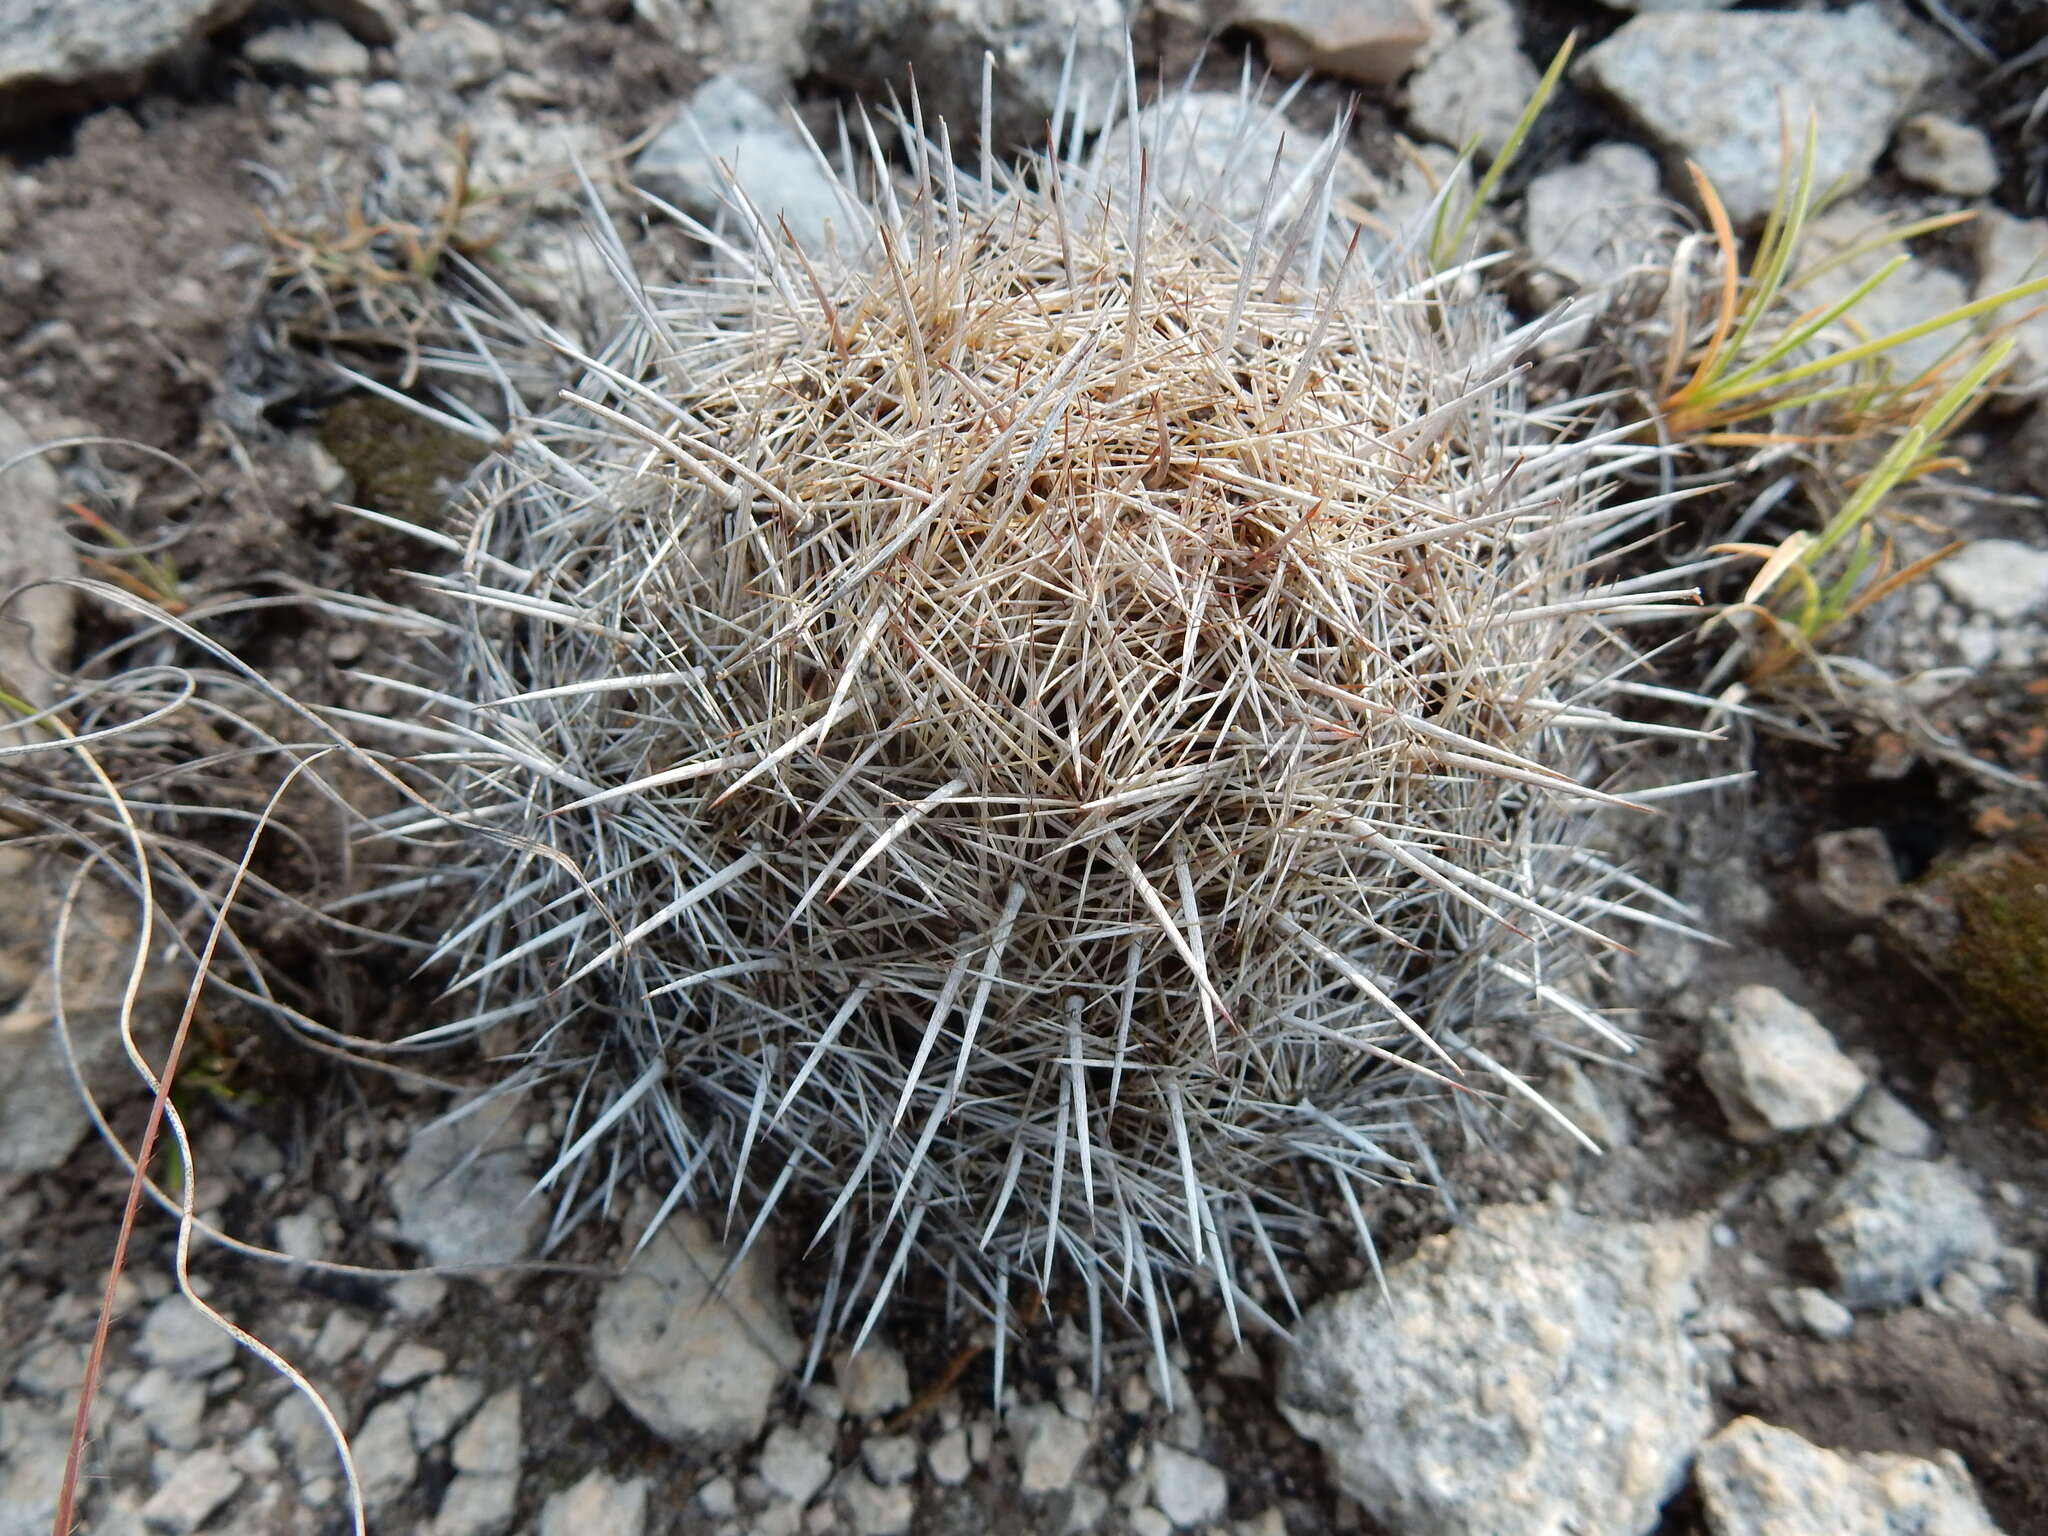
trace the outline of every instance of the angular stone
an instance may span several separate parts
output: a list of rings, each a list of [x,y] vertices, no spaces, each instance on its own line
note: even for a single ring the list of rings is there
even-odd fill
[[[889,1345],[871,1341],[857,1354],[840,1354],[834,1358],[835,1378],[843,1395],[844,1411],[858,1419],[874,1418],[906,1406],[912,1400],[907,1366],[901,1353]]]
[[[1743,986],[1709,1015],[1698,1070],[1729,1119],[1731,1135],[1750,1143],[1830,1124],[1850,1108],[1866,1085],[1865,1073],[1838,1048],[1833,1037],[1812,1014],[1769,986]]]
[[[79,573],[78,553],[62,533],[59,480],[48,459],[32,452],[35,445],[27,431],[4,409],[0,409],[0,510],[0,598],[9,599],[0,611],[0,685],[28,701],[44,705],[55,700],[55,669],[68,666],[73,641],[75,593],[62,585],[42,585],[17,593],[25,584],[74,578]],[[4,23],[0,23],[0,53],[4,53]]]
[[[833,1474],[832,1456],[813,1444],[790,1425],[779,1425],[770,1430],[761,1450],[758,1466],[761,1479],[773,1493],[800,1506],[807,1505]]]
[[[517,1261],[530,1253],[546,1211],[542,1201],[528,1199],[535,1175],[534,1159],[524,1140],[518,1101],[509,1095],[460,1116],[436,1122],[415,1133],[389,1180],[388,1193],[398,1214],[400,1238],[423,1251],[436,1266],[490,1265]]]
[[[1016,1449],[1023,1492],[1036,1495],[1056,1492],[1070,1486],[1092,1443],[1091,1427],[1066,1415],[1054,1405],[1037,1405],[1013,1410],[1008,1417],[1008,1427]]]
[[[462,91],[483,84],[503,72],[506,62],[503,42],[488,24],[469,14],[452,14],[431,19],[403,36],[395,49],[399,77],[408,85],[427,90]]]
[[[2011,623],[2048,605],[2048,550],[2009,539],[1979,539],[1968,544],[1932,568],[1937,582],[1956,603],[2000,621]]]
[[[189,1533],[197,1530],[242,1487],[244,1476],[229,1461],[227,1453],[217,1447],[208,1447],[179,1456],[171,1474],[142,1507],[143,1523],[154,1530],[172,1533]]]
[[[1701,1446],[1695,1473],[1709,1529],[1717,1536],[1847,1536],[1851,1533],[1910,1533],[1914,1536],[1998,1536],[1959,1457],[1944,1450],[1932,1461],[1899,1454],[1840,1454],[1814,1445],[1793,1432],[1744,1416],[1733,1421]]]
[[[520,1468],[523,1443],[520,1390],[514,1385],[491,1396],[457,1434],[451,1448],[451,1461],[459,1472],[478,1474],[516,1474]]]
[[[1228,1507],[1228,1483],[1222,1471],[1213,1464],[1176,1447],[1157,1442],[1151,1447],[1149,1469],[1153,1504],[1180,1530],[1199,1526],[1221,1519]]]
[[[372,1409],[350,1442],[366,1504],[373,1509],[397,1499],[410,1489],[418,1474],[419,1458],[414,1443],[411,1396],[405,1396],[386,1400]]]
[[[1993,190],[1999,181],[1999,168],[1990,139],[1978,129],[1938,114],[1921,114],[1907,119],[1899,128],[1893,143],[1893,162],[1900,174],[1913,182],[1939,192],[1966,197],[1980,196]]]
[[[1521,49],[1519,32],[1512,12],[1504,8],[1484,13],[1481,19],[1428,56],[1407,82],[1407,116],[1415,131],[1459,150],[1475,138],[1480,155],[1487,160],[1498,155],[1540,81],[1540,73]]]
[[[14,2],[0,9],[0,130],[131,94],[142,86],[148,70],[237,19],[248,9],[252,0],[62,0],[58,3]]]
[[[905,1435],[871,1437],[862,1444],[861,1451],[863,1465],[872,1479],[879,1485],[884,1487],[907,1481],[915,1475],[920,1455],[919,1443],[912,1437]]]
[[[1925,1158],[1933,1154],[1936,1138],[1932,1128],[1891,1093],[1876,1084],[1866,1091],[1849,1118],[1850,1128],[1863,1140],[1896,1156],[1906,1158]]]
[[[237,1349],[234,1339],[180,1294],[174,1294],[155,1304],[145,1321],[138,1342],[139,1352],[152,1363],[178,1376],[190,1379],[204,1377],[233,1363]]]
[[[1658,221],[1656,207],[1660,175],[1655,157],[1634,144],[1610,143],[1596,146],[1582,160],[1534,178],[1524,197],[1525,240],[1533,260],[1584,288],[1611,281],[1630,266],[1654,236]]]
[[[1862,1150],[1850,1170],[1828,1195],[1817,1213],[1816,1238],[1835,1278],[1838,1298],[1851,1308],[1878,1308],[1908,1303],[1964,1259],[1988,1257],[1998,1249],[1997,1232],[1986,1208],[1968,1184],[1947,1164],[1902,1158],[1870,1146]]]
[[[906,1485],[879,1487],[860,1473],[852,1473],[842,1482],[840,1492],[857,1536],[900,1536],[909,1530],[915,1509],[913,1491]]]
[[[1819,835],[1814,841],[1815,893],[1838,916],[1863,923],[1878,918],[1900,887],[1896,862],[1883,832],[1875,828],[1856,828]]]
[[[428,1536],[492,1536],[509,1528],[517,1508],[519,1479],[517,1473],[462,1473],[452,1478],[444,1492]]]
[[[301,80],[364,79],[371,71],[370,51],[334,21],[317,21],[311,23],[272,28],[255,36],[243,48],[244,57],[251,63]]]
[[[1982,209],[1971,225],[1977,276],[1973,297],[1984,299],[2048,275],[2048,219],[2021,220],[1997,208]],[[2019,322],[2014,329],[2016,367],[2013,382],[2037,390],[2048,381],[2048,312],[2040,312],[2045,295],[2037,294],[1994,312],[1994,323]]]
[[[1962,277],[1931,261],[1912,256],[1895,243],[1855,252],[1898,221],[1871,203],[1855,200],[1835,204],[1809,223],[1802,260],[1806,264],[1834,262],[1794,290],[1795,299],[1804,308],[1840,302],[1899,254],[1908,254],[1907,263],[1857,301],[1850,312],[1862,334],[1874,337],[1900,332],[1967,304],[1971,295]],[[1939,363],[1964,332],[1949,325],[1886,351],[1880,363],[1902,384]],[[1837,333],[1845,345],[1854,340],[1846,331]]]
[[[1401,1536],[1494,1536],[1511,1531],[1573,1531],[1579,1536],[1640,1536],[1654,1528],[1712,1417],[1705,1371],[1683,1325],[1698,1306],[1695,1286],[1707,1260],[1706,1221],[1602,1222],[1553,1205],[1480,1208],[1463,1228],[1423,1241],[1413,1257],[1388,1269],[1389,1308],[1375,1286],[1319,1303],[1299,1327],[1280,1381],[1280,1407],[1295,1429],[1322,1445],[1343,1490]]]
[[[934,1480],[943,1486],[955,1487],[964,1482],[973,1470],[965,1430],[956,1428],[943,1434],[930,1445],[926,1454],[928,1468]]]
[[[1259,34],[1270,66],[1277,74],[1292,75],[1314,71],[1346,78],[1371,86],[1388,86],[1399,80],[1434,35],[1437,20],[1430,0],[1239,0],[1227,22]]]
[[[741,78],[722,74],[694,91],[682,113],[647,145],[634,163],[634,177],[650,190],[705,221],[721,218],[744,231],[752,227],[741,210],[749,206],[778,243],[782,223],[808,252],[821,252],[832,242],[851,252],[866,236],[865,224],[853,213],[810,144]]]
[[[1819,117],[1813,184],[1848,189],[1864,182],[1933,64],[1927,52],[1886,25],[1880,6],[1866,1],[1837,14],[1797,14],[1774,10],[1720,14],[1687,10],[1636,17],[1585,56],[1581,72],[1627,111],[1673,159],[1690,159],[1704,169],[1733,220],[1744,227],[1761,221],[1769,212],[1780,178],[1780,121],[1791,123],[1796,143],[1810,112]]]
[[[673,1215],[620,1277],[608,1282],[600,1296],[591,1335],[598,1368],[619,1399],[656,1433],[673,1440],[716,1446],[736,1445],[761,1433],[771,1396],[785,1374],[801,1359],[801,1345],[790,1327],[786,1307],[775,1286],[775,1266],[764,1241],[759,1240],[718,1291],[712,1290],[729,1257],[703,1222],[691,1214]]]
[[[646,1477],[615,1480],[601,1471],[592,1471],[574,1485],[549,1497],[541,1511],[536,1536],[645,1536],[650,1483]]]

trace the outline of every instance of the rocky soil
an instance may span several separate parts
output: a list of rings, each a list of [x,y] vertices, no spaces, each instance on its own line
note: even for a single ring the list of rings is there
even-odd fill
[[[196,1293],[306,1374],[346,1429],[373,1530],[447,1536],[954,1532],[1437,1536],[2048,1532],[2048,1347],[2039,1262],[2048,1245],[2048,938],[2038,787],[2048,754],[2048,413],[2048,316],[2019,324],[2019,375],[1955,447],[1974,473],[1918,497],[1906,552],[1967,543],[1854,638],[1859,655],[1912,680],[1894,717],[1845,720],[1831,746],[1762,733],[1739,744],[1759,778],[1660,819],[1639,868],[1703,911],[1722,948],[1651,934],[1616,980],[1645,1048],[1624,1064],[1555,1054],[1546,1088],[1602,1154],[1535,1117],[1510,1122],[1447,1169],[1455,1200],[1397,1197],[1375,1214],[1385,1275],[1333,1248],[1298,1266],[1295,1340],[1235,1336],[1212,1296],[1183,1294],[1166,1373],[1134,1336],[1091,1371],[1085,1319],[1053,1305],[1004,1348],[917,1288],[857,1357],[813,1341],[820,1272],[797,1223],[726,1277],[724,1211],[661,1211],[659,1187],[531,1197],[572,1113],[566,1092],[451,1117],[492,1074],[470,1055],[392,1082],[220,1020],[185,1091],[201,1216],[276,1258],[200,1243],[191,1262]],[[335,502],[430,521],[480,449],[387,409],[335,365],[410,391],[437,321],[380,253],[406,238],[444,277],[464,259],[565,315],[601,289],[572,160],[659,271],[689,252],[644,222],[627,180],[712,218],[719,160],[801,236],[830,220],[833,197],[783,107],[828,137],[838,104],[914,72],[927,100],[972,123],[984,47],[1000,56],[1002,149],[1034,142],[1073,35],[1077,74],[1106,91],[1123,66],[1119,0],[76,0],[0,0],[0,588],[108,566],[108,547],[66,504],[117,509],[136,544],[169,549],[179,600],[248,595],[218,633],[292,692],[390,713],[347,674],[371,642],[342,615],[259,601],[328,587],[404,602],[403,554]],[[1848,189],[1829,219],[1844,250],[1873,216],[1979,215],[1925,241],[1879,297],[1897,326],[2048,269],[2048,20],[1994,0],[1716,6],[1709,0],[1150,0],[1128,17],[1139,66],[1233,82],[1246,59],[1311,76],[1289,110],[1308,143],[1360,91],[1345,197],[1370,219],[1467,139],[1497,149],[1564,34],[1580,29],[1578,62],[1506,185],[1498,213],[1532,303],[1601,281],[1684,207],[1686,161],[1707,167],[1740,225],[1769,212],[1785,111],[1820,110],[1819,175]],[[0,858],[0,1536],[47,1531],[128,1175],[92,1130],[49,1024],[61,981],[82,1073],[131,1142],[144,1110],[112,1026],[135,919],[88,885],[54,963],[48,937],[68,887],[58,860],[25,845]],[[84,1530],[320,1534],[347,1529],[343,1463],[305,1398],[175,1292],[171,1222],[146,1211],[127,1263],[86,1465]],[[0,636],[0,672],[35,700],[55,698],[66,666],[123,634],[120,616],[44,586],[14,598]],[[432,996],[390,955],[291,953],[292,982],[357,1022],[424,1017]],[[145,1039],[177,1016],[175,976],[140,997]]]

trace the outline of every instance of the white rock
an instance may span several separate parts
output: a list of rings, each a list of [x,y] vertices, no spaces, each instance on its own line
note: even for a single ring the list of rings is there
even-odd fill
[[[145,1359],[179,1377],[202,1378],[233,1363],[237,1351],[234,1340],[179,1293],[165,1298],[153,1308],[144,1323],[137,1347]]]
[[[1851,1129],[1865,1141],[1899,1157],[1924,1158],[1932,1154],[1935,1147],[1935,1131],[1882,1086],[1872,1084],[1848,1118]]]
[[[484,83],[502,73],[506,63],[503,43],[490,26],[475,17],[460,13],[431,19],[401,38],[395,51],[399,77],[409,86],[432,90],[464,90]]]
[[[171,1475],[144,1504],[141,1513],[144,1524],[169,1533],[195,1531],[238,1491],[245,1478],[232,1464],[224,1451],[217,1447],[208,1447],[180,1456]]]
[[[1907,1303],[1966,1258],[1991,1256],[1998,1248],[1997,1232],[1979,1197],[1948,1164],[1902,1158],[1869,1146],[1828,1195],[1817,1212],[1816,1238],[1836,1279],[1838,1298],[1851,1308],[1879,1308]]]
[[[900,1352],[885,1344],[870,1341],[857,1355],[840,1354],[834,1358],[835,1377],[842,1395],[843,1410],[860,1419],[875,1418],[906,1406],[911,1400],[907,1366]]]
[[[1717,1536],[1848,1536],[1852,1533],[1909,1533],[1913,1536],[1998,1536],[1959,1457],[1942,1451],[1934,1462],[1894,1453],[1842,1455],[1816,1446],[1794,1433],[1745,1416],[1732,1422],[1701,1446],[1695,1474],[1709,1527]]]
[[[2010,539],[1976,539],[1932,568],[1936,580],[1953,600],[1973,610],[2007,622],[2018,620],[2048,603],[2048,551]]]
[[[1830,1124],[1852,1106],[1866,1085],[1865,1073],[1838,1048],[1832,1035],[1810,1013],[1771,987],[1752,985],[1742,987],[1710,1012],[1699,1060],[1699,1071],[1729,1119],[1731,1135],[1749,1143]]]
[[[1186,1529],[1221,1519],[1228,1509],[1228,1484],[1221,1470],[1208,1461],[1165,1443],[1155,1443],[1150,1449],[1149,1470],[1153,1504],[1178,1528]]]
[[[1132,1511],[1128,1519],[1131,1536],[1171,1536],[1173,1522],[1162,1512],[1148,1505]]]
[[[426,1274],[413,1274],[391,1283],[387,1293],[393,1307],[402,1317],[413,1320],[423,1320],[432,1316],[445,1301],[448,1291],[448,1282],[437,1276]]]
[[[530,1254],[546,1211],[544,1201],[527,1199],[535,1176],[534,1154],[525,1144],[519,1103],[507,1094],[456,1119],[439,1121],[415,1133],[388,1182],[388,1193],[397,1212],[400,1237],[440,1266],[485,1265],[514,1262]]]
[[[47,457],[29,453],[35,442],[11,414],[0,408],[0,467],[0,512],[0,598],[5,598],[25,583],[77,576],[79,556],[62,532],[60,482]],[[10,690],[36,703],[49,703],[55,696],[51,667],[68,665],[73,641],[75,594],[62,586],[41,586],[12,598],[0,612],[0,673]],[[0,78],[7,73],[8,41],[0,38]]]
[[[443,1443],[474,1411],[484,1394],[483,1384],[474,1378],[460,1375],[445,1375],[429,1381],[414,1394],[412,1420],[415,1445],[423,1452]]]
[[[263,1483],[275,1478],[283,1469],[283,1463],[277,1449],[275,1438],[266,1427],[258,1426],[238,1442],[229,1454],[233,1465],[246,1476]]]
[[[965,1429],[955,1428],[944,1433],[932,1442],[926,1453],[927,1465],[933,1479],[942,1485],[951,1487],[963,1484],[972,1471],[972,1462],[969,1455]]]
[[[873,101],[904,96],[913,73],[928,121],[944,119],[957,149],[979,134],[983,53],[994,57],[993,135],[999,148],[1044,149],[1049,117],[1071,47],[1070,112],[1086,101],[1086,126],[1099,125],[1123,86],[1123,50],[1129,21],[1123,0],[818,0],[809,51],[814,69]]]
[[[1977,275],[1974,297],[1984,299],[2034,280],[2048,278],[2048,219],[2022,220],[1995,208],[1986,208],[1972,222]],[[2012,333],[2016,342],[2017,382],[2038,390],[2048,382],[2048,314],[2037,313],[2044,296],[2036,294],[1992,314],[1997,323],[2019,322]],[[1950,560],[1935,568],[1939,573]]]
[[[355,1313],[339,1309],[328,1314],[314,1340],[313,1351],[315,1358],[322,1364],[333,1365],[341,1363],[357,1353],[371,1332],[369,1322]]]
[[[737,76],[721,75],[699,87],[676,120],[658,134],[634,161],[634,178],[650,190],[707,222],[721,217],[742,232],[750,227],[740,208],[749,204],[779,242],[782,221],[807,252],[822,253],[833,243],[850,254],[865,240],[865,221],[850,209],[814,151],[774,107]]]
[[[523,1443],[520,1392],[515,1385],[490,1396],[456,1436],[451,1447],[451,1462],[459,1472],[482,1474],[516,1474],[520,1468]]]
[[[14,1385],[35,1395],[71,1400],[84,1382],[87,1359],[87,1346],[62,1338],[48,1338],[28,1351],[15,1370],[12,1378]]]
[[[1803,1330],[1823,1339],[1836,1340],[1847,1337],[1854,1329],[1854,1316],[1826,1293],[1811,1287],[1793,1289],[1775,1289],[1770,1294],[1771,1304],[1786,1328]]]
[[[861,1449],[863,1464],[871,1478],[879,1485],[887,1486],[907,1481],[915,1475],[920,1455],[920,1446],[913,1437],[906,1435],[872,1437],[864,1442]]]
[[[771,1395],[802,1354],[775,1283],[775,1267],[764,1242],[759,1241],[717,1295],[710,1289],[726,1265],[726,1253],[696,1216],[681,1214],[671,1217],[621,1276],[607,1283],[599,1300],[591,1338],[598,1368],[619,1398],[655,1432],[671,1439],[731,1446],[761,1433]]]
[[[11,4],[0,16],[0,126],[86,105],[138,89],[150,67],[240,17],[251,0],[71,0],[55,4]]]
[[[519,1481],[517,1473],[458,1473],[447,1485],[432,1525],[430,1536],[489,1536],[508,1528],[516,1511]]]
[[[644,1536],[650,1487],[647,1477],[614,1480],[602,1471],[592,1471],[572,1487],[552,1495],[542,1507],[536,1536]]]
[[[1824,833],[1814,838],[1815,893],[1835,916],[1859,923],[1879,919],[1900,888],[1898,869],[1886,837],[1879,828],[1863,827]]]
[[[53,928],[74,868],[66,860],[38,857],[26,848],[0,846],[0,1184],[11,1176],[61,1169],[91,1125],[64,1056],[55,1025],[56,986],[51,970]],[[133,961],[136,919],[131,901],[97,881],[88,881],[74,904],[64,948],[63,997],[71,1041],[81,1072],[102,1104],[137,1090],[137,1081],[122,1049],[119,1029],[120,1003]],[[135,1028],[145,1041],[158,1039],[173,997],[182,1002],[184,982],[174,968],[148,967],[134,1014]],[[4,650],[9,627],[0,619],[0,650]],[[214,1187],[201,1177],[202,1197]]]
[[[1582,160],[1533,178],[1524,197],[1525,241],[1534,260],[1582,287],[1595,287],[1613,280],[1640,258],[1661,223],[1656,206],[1660,176],[1656,159],[1638,146],[1610,142],[1596,147]]]
[[[1109,1511],[1109,1497],[1104,1491],[1090,1484],[1078,1484],[1070,1492],[1067,1507],[1061,1526],[1062,1536],[1086,1536],[1100,1527]]]
[[[1718,14],[1683,11],[1636,17],[1586,55],[1581,71],[1629,112],[1668,154],[1700,164],[1737,225],[1752,225],[1767,216],[1780,180],[1780,117],[1799,132],[1811,110],[1820,117],[1813,178],[1815,186],[1852,188],[1865,180],[1933,64],[1923,48],[1889,28],[1878,5],[1864,2],[1838,14],[1794,14],[1775,10]]]
[[[392,1351],[378,1371],[378,1385],[388,1388],[403,1387],[444,1371],[447,1363],[445,1352],[409,1341],[400,1344]]]
[[[320,1212],[308,1210],[289,1214],[279,1218],[275,1224],[275,1244],[278,1251],[292,1258],[307,1261],[320,1261],[326,1259],[330,1248],[326,1220]]]
[[[244,57],[256,65],[307,80],[362,79],[371,72],[371,52],[334,21],[319,21],[271,28],[253,37],[244,47]]]
[[[1951,1314],[1966,1318],[1977,1318],[1986,1315],[1988,1309],[1983,1289],[1958,1267],[1943,1277],[1936,1288],[1935,1299],[1928,1304],[1938,1310],[1945,1309]]]
[[[335,1449],[324,1424],[302,1393],[292,1389],[282,1395],[270,1413],[269,1424],[280,1444],[287,1453],[302,1483],[333,1473],[339,1468]]]
[[[1387,1270],[1391,1309],[1373,1286],[1319,1303],[1300,1324],[1281,1378],[1279,1406],[1297,1431],[1321,1444],[1344,1491],[1401,1536],[1499,1536],[1503,1532],[1574,1531],[1579,1536],[1640,1536],[1653,1528],[1712,1418],[1703,1365],[1683,1326],[1698,1304],[1694,1288],[1707,1256],[1705,1220],[1618,1224],[1579,1216],[1564,1206],[1483,1207],[1459,1230],[1423,1241],[1413,1257]]]
[[[800,1506],[807,1505],[833,1473],[833,1458],[789,1425],[778,1425],[769,1431],[760,1453],[758,1468],[761,1478],[774,1493]]]
[[[1435,33],[1436,19],[1430,0],[1238,0],[1225,23],[1246,28],[1260,35],[1269,65],[1278,74],[1291,76],[1312,71],[1344,77],[1371,86],[1389,86],[1399,80]]]
[[[350,1442],[366,1504],[374,1508],[398,1498],[410,1489],[418,1474],[419,1460],[415,1447],[412,1420],[413,1400],[410,1395],[386,1400],[373,1408]]]
[[[1407,80],[1407,117],[1417,132],[1459,150],[1476,137],[1479,151],[1486,160],[1498,155],[1540,80],[1539,71],[1522,50],[1514,15],[1504,7],[1490,12],[1427,57]]]
[[[207,1393],[203,1380],[178,1375],[160,1366],[143,1372],[122,1396],[122,1401],[146,1423],[153,1438],[170,1449],[187,1452],[198,1448],[203,1438],[202,1421],[204,1416]]]
[[[853,1472],[842,1482],[840,1493],[856,1531],[861,1536],[900,1536],[909,1529],[914,1512],[914,1500],[911,1488],[906,1485],[879,1487],[863,1475]]]
[[[1966,197],[1980,196],[1993,190],[1999,181],[1999,168],[1990,139],[1977,128],[1931,112],[1910,117],[1900,126],[1893,144],[1893,163],[1903,177],[1939,192]]]
[[[1013,1410],[1008,1416],[1008,1427],[1017,1455],[1023,1492],[1034,1495],[1056,1492],[1071,1485],[1083,1459],[1087,1456],[1092,1437],[1089,1425],[1070,1419],[1054,1405],[1036,1405]]]
[[[48,1536],[55,1514],[56,1496],[68,1455],[69,1425],[54,1417],[40,1424],[19,1412],[20,1404],[9,1404],[8,1421],[0,1427],[0,1444],[6,1447],[0,1458],[0,1536]]]
[[[736,1491],[730,1478],[721,1476],[707,1481],[697,1492],[697,1502],[707,1515],[715,1519],[728,1519],[739,1509]]]

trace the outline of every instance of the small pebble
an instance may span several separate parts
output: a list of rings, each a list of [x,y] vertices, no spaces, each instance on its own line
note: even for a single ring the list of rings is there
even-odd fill
[[[970,1457],[966,1431],[956,1428],[941,1435],[926,1451],[927,1464],[933,1478],[944,1486],[957,1486],[965,1481],[971,1472],[973,1464]]]
[[[706,1514],[715,1519],[727,1519],[737,1514],[738,1502],[732,1479],[721,1475],[708,1481],[697,1492],[697,1502]]]

